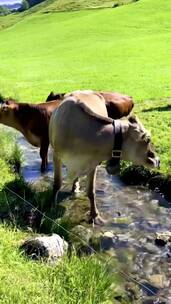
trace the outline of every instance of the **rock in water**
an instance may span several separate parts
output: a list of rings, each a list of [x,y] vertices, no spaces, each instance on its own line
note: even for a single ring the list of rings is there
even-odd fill
[[[34,260],[44,260],[52,262],[56,262],[58,258],[64,255],[68,248],[68,245],[66,241],[61,238],[58,234],[51,234],[53,235],[49,236],[44,235],[32,237],[24,241],[24,242],[20,247],[20,249],[24,251],[26,255],[30,258]]]
[[[169,242],[171,242],[171,231],[167,231],[163,232],[156,232],[155,244],[159,246],[164,246]]]

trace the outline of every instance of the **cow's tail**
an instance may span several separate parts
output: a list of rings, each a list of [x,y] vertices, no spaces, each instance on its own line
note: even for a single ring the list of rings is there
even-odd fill
[[[82,111],[85,111],[83,112],[90,116],[97,121],[102,123],[105,124],[111,124],[113,121],[114,120],[109,117],[106,117],[98,114],[94,112],[84,103],[80,100],[78,100],[77,103]]]

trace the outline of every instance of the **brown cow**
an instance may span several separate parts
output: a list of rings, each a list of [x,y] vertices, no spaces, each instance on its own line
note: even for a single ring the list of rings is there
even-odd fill
[[[67,166],[70,177],[74,178],[83,175],[87,175],[87,194],[90,200],[90,220],[97,223],[102,221],[98,213],[95,201],[95,180],[96,168],[98,164],[105,160],[110,160],[114,151],[114,147],[117,135],[115,126],[112,119],[108,116],[103,96],[99,94],[90,92],[79,92],[77,91],[67,96],[57,109],[53,113],[50,120],[49,129],[49,137],[53,150],[54,172],[54,194],[56,199],[62,183],[61,164],[63,162]],[[149,135],[142,124],[135,118],[132,117],[128,119],[117,120],[120,126],[122,140],[120,159],[131,161],[137,165],[144,165],[152,168],[159,167],[159,159],[155,154],[152,148]]]
[[[108,116],[114,119],[118,119],[128,115],[131,111],[134,105],[134,103],[132,97],[115,92],[111,92],[97,91],[98,92],[93,91],[89,91],[89,92],[101,94],[104,98],[108,114]],[[68,95],[64,93],[55,93],[51,92],[48,96],[45,102],[57,99],[61,99]]]
[[[34,104],[26,103],[19,103],[11,99],[12,98],[6,99],[0,97],[0,123],[16,129],[22,133],[25,137],[33,146],[40,147],[40,156],[42,160],[41,167],[41,172],[45,171],[47,167],[47,156],[49,144],[49,139],[48,130],[50,117],[53,111],[58,107],[61,102],[60,98],[54,101],[47,103]]]

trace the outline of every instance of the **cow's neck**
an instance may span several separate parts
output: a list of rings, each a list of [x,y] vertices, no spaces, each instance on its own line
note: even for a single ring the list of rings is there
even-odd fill
[[[99,148],[99,153],[103,158],[103,160],[107,160],[111,158],[112,154],[112,151],[114,143],[114,136],[115,138],[114,131],[114,126],[111,124],[107,124],[109,125],[105,125],[105,126],[101,131],[101,140]]]
[[[105,157],[106,160],[112,158],[112,152],[115,146],[115,127],[111,124],[106,126],[105,127],[103,131],[103,141],[101,149],[102,149],[102,152],[104,148],[106,154]],[[120,146],[124,147],[124,142],[126,138],[128,133],[129,125],[127,122],[128,121],[121,120],[121,124],[122,138],[122,145]],[[124,152],[123,150],[122,152]]]
[[[126,120],[121,120],[122,132],[122,155],[121,159],[124,160],[128,160],[127,158],[127,154],[129,146],[128,148],[127,145],[127,140],[129,136],[129,122]]]
[[[23,129],[16,118],[12,118],[12,120],[9,116],[9,118],[1,121],[1,123],[2,123],[7,126],[10,127],[11,127],[21,132],[23,132]]]

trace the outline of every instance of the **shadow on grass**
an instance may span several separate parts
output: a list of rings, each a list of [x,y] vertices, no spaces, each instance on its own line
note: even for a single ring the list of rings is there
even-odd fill
[[[37,189],[36,188],[36,192],[33,187],[25,182],[22,178],[17,178],[12,182],[6,184],[0,193],[0,202],[1,200],[0,209],[0,217],[1,221],[10,222],[15,226],[22,229],[28,229],[35,231],[40,231],[44,215],[52,219],[51,223],[47,229],[46,233],[50,233],[51,231],[52,222],[57,219],[61,217],[65,212],[65,207],[60,204],[66,197],[65,193],[60,195],[60,203],[52,209],[49,208],[52,204],[53,199],[52,194],[52,190],[48,188],[44,189],[45,190]]]
[[[69,231],[77,224],[86,221],[85,215],[89,206],[85,197],[74,197],[72,193],[63,191],[59,193],[58,204],[52,208],[50,208],[53,204],[52,190],[50,186],[42,187],[42,185],[32,185],[27,183],[20,177],[16,177],[15,181],[6,184],[0,193],[0,221],[4,223],[9,224],[19,229],[33,231],[39,233],[47,233],[45,234],[57,233],[67,240]]]
[[[148,112],[157,111],[161,112],[166,111],[171,111],[171,105],[168,105],[166,106],[155,107],[151,108],[142,110],[142,112]]]

